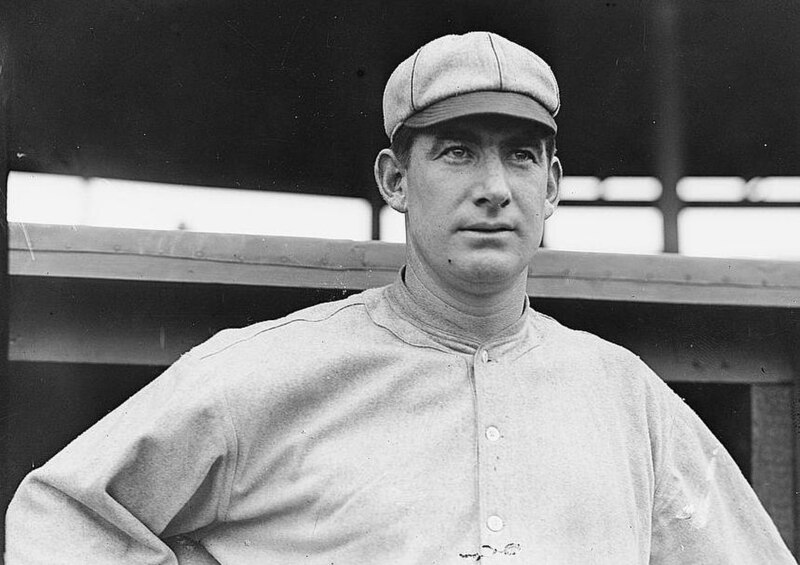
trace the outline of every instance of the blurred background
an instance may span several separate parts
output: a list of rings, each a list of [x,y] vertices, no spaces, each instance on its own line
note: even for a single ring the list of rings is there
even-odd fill
[[[800,14],[800,2],[697,1],[394,1],[194,2],[169,0],[157,2],[17,2],[5,14],[8,54],[4,71],[13,83],[8,100],[8,220],[17,222],[403,241],[402,217],[382,205],[372,182],[372,159],[385,144],[381,118],[381,90],[393,67],[423,43],[440,35],[479,29],[493,30],[541,54],[553,66],[563,93],[558,145],[566,173],[560,210],[548,224],[544,245],[553,249],[639,253],[679,252],[685,255],[790,259],[800,258]]]

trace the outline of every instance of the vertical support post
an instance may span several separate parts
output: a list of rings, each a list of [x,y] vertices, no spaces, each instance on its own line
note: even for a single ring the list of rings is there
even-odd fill
[[[371,240],[380,240],[381,230],[381,224],[380,215],[382,208],[383,202],[380,198],[376,198],[373,196],[370,200],[372,215],[372,223]]]
[[[351,80],[343,84],[347,90],[342,92],[342,100],[347,106],[345,110],[358,117],[359,123],[348,129],[348,143],[363,152],[364,159],[361,163],[368,166],[360,166],[351,180],[362,196],[368,199],[372,213],[371,240],[380,239],[380,212],[383,202],[375,183],[372,163],[378,150],[385,146],[386,141],[381,128],[375,128],[376,122],[383,124],[380,119],[382,106],[379,99],[375,99],[373,93],[383,91],[382,75],[378,70],[378,64],[381,60],[380,54],[373,49],[364,49],[360,58],[351,60],[354,66]],[[387,8],[380,2],[353,2],[346,9],[348,20],[354,27],[350,30],[350,34],[360,34],[364,45],[373,47],[382,43],[376,39],[381,26],[362,26],[363,22],[382,22]]]
[[[9,438],[11,433],[8,415],[11,407],[8,356],[9,324],[9,233],[7,217],[7,183],[9,168],[9,117],[10,81],[9,48],[7,28],[0,26],[0,532],[5,532],[5,510],[13,492],[8,482],[9,474]],[[4,551],[4,535],[0,535],[0,557]]]
[[[752,485],[762,503],[772,518],[789,548],[795,548],[795,489],[794,450],[796,441],[793,422],[793,385],[777,384],[758,384],[751,386],[752,456]]]
[[[793,457],[793,486],[791,499],[793,508],[794,526],[794,539],[795,545],[793,549],[795,558],[800,558],[800,311],[794,310],[790,312],[789,324],[786,332],[788,343],[788,350],[792,358],[792,365],[794,376],[792,402],[793,436],[794,440],[793,445],[794,450]]]
[[[679,252],[678,227],[678,214],[680,210],[680,202],[677,195],[676,185],[684,173],[684,129],[683,125],[681,81],[678,62],[679,32],[679,3],[674,0],[660,0],[653,4],[653,13],[651,17],[653,33],[653,50],[654,84],[657,112],[655,119],[655,128],[656,170],[662,184],[663,191],[659,204],[663,217],[664,252]]]

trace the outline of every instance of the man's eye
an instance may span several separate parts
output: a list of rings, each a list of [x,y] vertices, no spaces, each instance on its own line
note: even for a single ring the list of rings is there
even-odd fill
[[[466,147],[460,146],[454,146],[446,149],[444,152],[445,155],[456,159],[463,159],[468,157],[469,153]]]
[[[512,154],[513,159],[517,161],[535,161],[535,156],[533,152],[529,150],[515,150]]]

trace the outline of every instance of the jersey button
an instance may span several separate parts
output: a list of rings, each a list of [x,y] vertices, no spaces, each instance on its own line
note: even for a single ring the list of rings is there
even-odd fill
[[[500,517],[496,515],[491,515],[487,520],[487,526],[490,530],[494,532],[498,532],[503,529],[504,525],[503,521]]]
[[[481,351],[481,359],[483,363],[487,363],[489,358],[488,350],[484,349],[482,350]]]
[[[485,432],[486,438],[490,441],[494,442],[499,440],[501,436],[500,432],[498,428],[494,426],[487,427]]]

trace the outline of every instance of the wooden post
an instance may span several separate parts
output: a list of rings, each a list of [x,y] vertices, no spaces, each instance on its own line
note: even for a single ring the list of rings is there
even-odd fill
[[[653,47],[654,87],[656,99],[655,132],[656,168],[658,176],[662,184],[662,194],[659,204],[663,217],[664,251],[674,253],[679,252],[678,229],[677,219],[680,206],[676,191],[677,184],[684,172],[684,147],[681,78],[678,70],[679,26],[679,3],[672,0],[660,0],[653,5]]]
[[[752,450],[752,484],[761,501],[772,518],[786,543],[791,549],[795,548],[795,482],[794,460],[795,438],[793,422],[793,384],[759,384],[751,386]]]
[[[369,200],[371,208],[371,240],[380,240],[381,234],[381,220],[380,216],[383,205],[383,200],[379,197],[373,197]]]
[[[794,372],[794,380],[792,404],[793,432],[793,468],[794,466],[792,497],[794,524],[794,554],[796,558],[800,558],[800,312],[794,311],[786,332],[788,339],[788,348],[792,358],[792,365]]]
[[[10,403],[9,394],[8,349],[9,315],[9,234],[7,218],[7,183],[9,167],[8,151],[9,124],[10,70],[6,29],[0,25],[0,533],[5,531],[5,510],[12,493],[8,483],[8,439],[11,432],[8,422]],[[0,556],[4,550],[4,536],[0,535]]]

